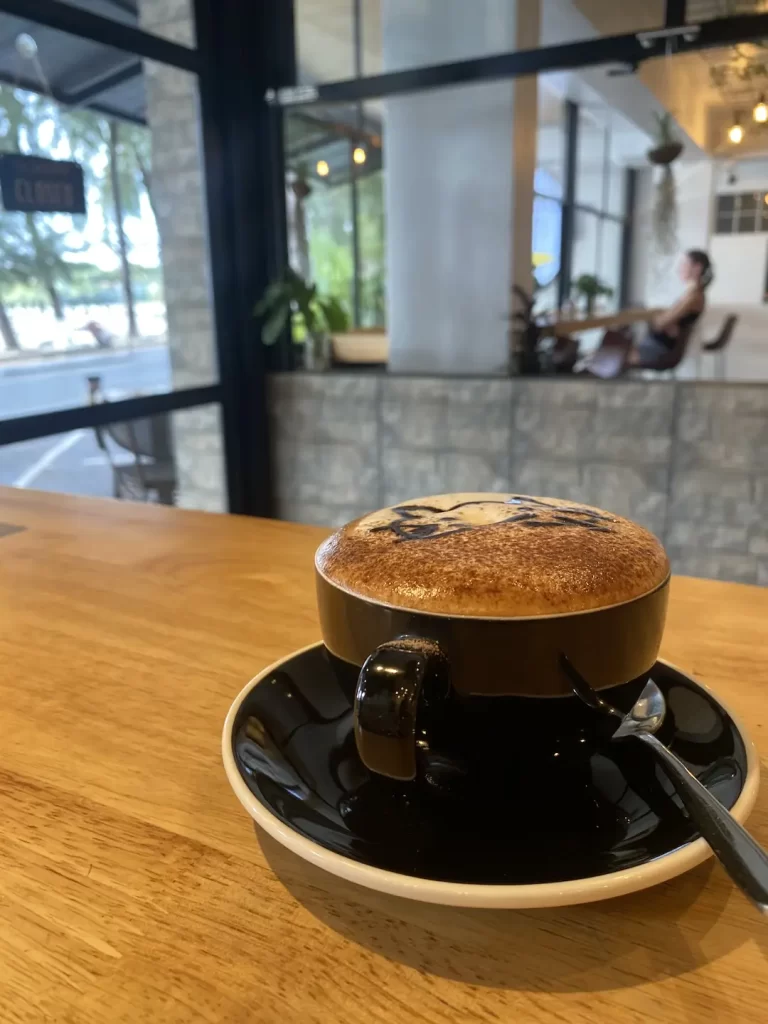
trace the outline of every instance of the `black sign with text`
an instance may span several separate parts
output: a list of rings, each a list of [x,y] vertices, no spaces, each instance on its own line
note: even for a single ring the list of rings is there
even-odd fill
[[[5,211],[12,211],[81,214],[86,213],[83,169],[79,164],[69,161],[59,161],[19,154],[1,154],[0,159],[0,190]]]

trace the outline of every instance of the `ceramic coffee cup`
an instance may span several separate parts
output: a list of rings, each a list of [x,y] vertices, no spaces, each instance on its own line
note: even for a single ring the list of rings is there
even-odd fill
[[[315,560],[318,603],[323,640],[330,655],[356,678],[355,733],[360,758],[371,771],[400,780],[418,776],[420,760],[440,745],[473,751],[510,741],[552,753],[591,737],[593,714],[572,696],[571,679],[575,672],[622,710],[632,706],[658,656],[668,602],[669,563],[660,541],[637,524],[599,509],[557,499],[508,494],[447,494],[417,499],[367,515],[343,527],[319,547]]]

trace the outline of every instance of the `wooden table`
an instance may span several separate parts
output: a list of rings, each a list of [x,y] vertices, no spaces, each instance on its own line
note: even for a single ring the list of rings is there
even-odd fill
[[[584,907],[528,912],[447,909],[379,896],[322,874],[255,831],[225,782],[219,751],[221,725],[231,700],[247,679],[268,663],[317,637],[311,559],[322,529],[177,511],[164,508],[0,489],[0,522],[23,530],[0,529],[0,904],[0,1019],[4,1024],[177,1022],[379,1024],[386,1022],[550,1022],[630,1024],[764,1021],[768,980],[768,928],[712,862],[654,890]],[[676,579],[664,654],[718,689],[751,726],[762,757],[768,753],[768,591],[740,585]],[[768,845],[768,786],[749,822],[757,838]]]
[[[560,319],[541,328],[541,337],[555,336],[566,336],[585,331],[595,329],[621,328],[635,323],[649,320],[662,311],[660,308],[629,308],[609,313],[577,316]]]
[[[352,331],[336,335],[332,340],[334,362],[339,364],[370,365],[383,365],[388,362],[390,344],[388,336],[383,329],[371,328]],[[662,309],[628,308],[610,313],[566,317],[541,327],[541,337],[549,337],[553,335],[566,336],[588,330],[599,328],[618,328],[649,319],[659,313]]]

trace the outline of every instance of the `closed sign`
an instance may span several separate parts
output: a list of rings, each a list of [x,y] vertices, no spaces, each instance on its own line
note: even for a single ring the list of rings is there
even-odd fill
[[[83,168],[73,161],[57,161],[39,157],[16,154],[1,154],[0,159],[0,189],[4,210],[11,211],[81,214],[86,213]]]

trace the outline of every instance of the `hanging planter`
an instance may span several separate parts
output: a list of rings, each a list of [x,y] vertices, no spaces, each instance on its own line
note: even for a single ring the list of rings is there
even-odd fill
[[[650,162],[655,165],[668,166],[682,154],[683,146],[681,142],[670,142],[658,146],[648,151],[647,156]]]
[[[677,209],[676,186],[672,164],[683,152],[683,144],[675,137],[671,114],[656,115],[658,130],[657,145],[648,151],[647,156],[650,163],[661,168],[661,174],[657,183],[653,211],[653,235],[657,250],[661,253],[671,254],[677,249]]]

